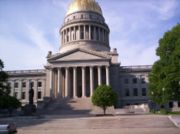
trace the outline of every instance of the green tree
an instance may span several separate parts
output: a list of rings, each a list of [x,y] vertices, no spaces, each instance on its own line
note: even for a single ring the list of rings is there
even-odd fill
[[[107,107],[115,105],[117,102],[117,95],[112,89],[110,86],[102,85],[100,86],[98,86],[94,92],[92,97],[92,101],[93,105],[94,105],[98,106],[102,108],[104,112],[104,116],[106,113],[106,111]]]
[[[15,109],[21,106],[21,103],[16,98],[9,95],[10,93],[10,87],[7,81],[8,79],[8,75],[7,73],[3,71],[4,65],[1,59],[0,60],[0,109],[8,109],[10,114],[14,108]]]
[[[161,104],[163,104],[171,100],[180,100],[180,24],[177,24],[176,26],[172,28],[173,29],[165,33],[163,37],[159,42],[159,46],[156,51],[156,55],[160,58],[157,62],[154,63],[151,73],[149,75],[149,95],[152,100],[156,103]]]

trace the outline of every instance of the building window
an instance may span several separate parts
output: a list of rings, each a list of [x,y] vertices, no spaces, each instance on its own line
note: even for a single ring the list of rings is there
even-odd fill
[[[94,40],[94,28],[95,27],[91,26],[91,39]]]
[[[9,82],[7,83],[8,87],[12,88],[11,87],[11,83]]]
[[[34,82],[30,82],[30,87],[34,87]]]
[[[75,16],[73,16],[73,19],[75,19]]]
[[[67,29],[67,42],[69,42],[69,29]]]
[[[84,39],[84,27],[82,26],[80,26],[80,39]]]
[[[83,19],[83,14],[81,14],[81,19]]]
[[[23,88],[27,87],[26,86],[26,82],[23,82],[22,85]]]
[[[96,40],[99,40],[99,29],[100,28],[96,27]]]
[[[178,107],[180,107],[180,101],[178,101]]]
[[[133,84],[136,84],[137,82],[137,78],[133,78]]]
[[[42,98],[42,94],[41,91],[38,91],[38,99],[41,99]]]
[[[173,102],[169,102],[169,108],[173,108]]]
[[[135,88],[133,90],[133,96],[138,96],[138,90],[139,89]]]
[[[14,87],[17,88],[18,88],[18,82],[15,82]]]
[[[18,92],[15,92],[14,94],[14,98],[15,96],[17,99],[18,95]]]
[[[145,78],[141,78],[141,83],[144,84],[146,83]]]
[[[22,92],[21,98],[24,99],[25,99],[25,92]]]
[[[146,96],[147,95],[146,90],[146,88],[142,88],[142,96]]]
[[[42,87],[42,82],[38,82],[38,87]]]
[[[124,78],[124,83],[127,84],[129,83],[129,81],[127,77],[125,80]]]
[[[128,96],[126,97],[130,96],[130,93],[128,87],[126,90],[125,88],[125,96]]]

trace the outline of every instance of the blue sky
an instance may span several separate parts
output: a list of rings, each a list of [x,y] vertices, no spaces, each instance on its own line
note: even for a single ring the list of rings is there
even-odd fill
[[[59,50],[60,44],[59,29],[62,25],[67,8],[71,0],[0,0],[0,57],[5,63],[5,70],[36,69],[42,69],[46,62],[46,56],[49,50],[56,54]],[[123,66],[130,65],[151,65],[159,58],[155,56],[155,51],[158,45],[158,40],[163,36],[164,32],[169,30],[178,23],[180,23],[180,0],[96,0],[102,8],[104,17],[111,30],[110,37],[110,42],[111,48],[118,48],[119,60]]]

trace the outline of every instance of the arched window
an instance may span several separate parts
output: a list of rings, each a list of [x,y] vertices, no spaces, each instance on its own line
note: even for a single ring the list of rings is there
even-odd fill
[[[130,92],[128,88],[126,88],[125,91],[125,96],[128,97],[130,96]]]
[[[99,40],[99,29],[100,28],[96,27],[96,40]]]
[[[67,29],[67,42],[69,42],[69,29]]]
[[[91,26],[91,40],[94,40],[94,28],[95,27]]]
[[[83,14],[81,14],[81,19],[83,19]]]
[[[84,27],[82,26],[80,26],[80,39],[84,39]]]

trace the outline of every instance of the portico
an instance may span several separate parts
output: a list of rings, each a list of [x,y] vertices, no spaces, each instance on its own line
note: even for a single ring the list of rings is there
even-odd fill
[[[101,66],[85,66],[59,67],[51,69],[50,70],[51,77],[49,83],[51,83],[50,87],[53,91],[53,96],[56,97],[60,96],[61,97],[66,98],[64,97],[75,98],[82,98],[91,97],[95,88],[99,85],[104,84],[109,85],[109,66],[107,65]]]

